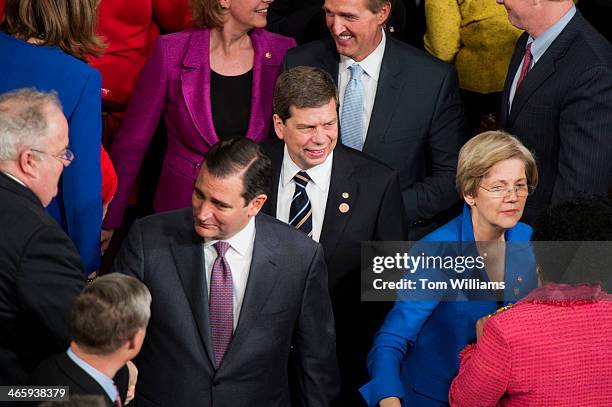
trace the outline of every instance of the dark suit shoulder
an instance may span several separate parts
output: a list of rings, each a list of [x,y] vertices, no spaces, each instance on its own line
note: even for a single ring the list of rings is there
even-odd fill
[[[191,225],[193,224],[192,208],[184,208],[176,210],[158,213],[144,217],[135,221],[139,228],[145,232],[149,232],[162,229],[170,232],[173,230],[184,230],[186,224]]]
[[[303,249],[308,249],[314,252],[319,244],[302,232],[298,231],[286,223],[266,214],[260,212],[256,217],[256,234],[260,233],[265,234],[266,237],[275,236],[282,244],[294,247],[299,247]]]
[[[308,43],[289,50],[288,51],[285,57],[288,67],[292,67],[300,65],[318,65],[322,56],[329,52],[335,52],[335,44],[331,38],[327,38],[325,39],[319,40]]]
[[[572,50],[581,56],[582,61],[590,61],[592,65],[602,64],[612,68],[612,44],[581,16],[577,15],[578,23],[579,21],[576,41],[572,46]]]
[[[449,71],[454,69],[451,65],[437,58],[422,50],[416,48],[410,45],[390,37],[387,37],[387,42],[386,46],[389,52],[394,54],[399,57],[397,61],[402,65],[407,66],[418,66],[423,72],[429,74],[427,75],[436,74],[447,75]]]
[[[355,167],[364,168],[376,175],[391,176],[397,174],[397,172],[389,166],[381,161],[369,155],[362,152],[339,144],[334,150],[334,154],[338,154],[340,156],[350,160]]]

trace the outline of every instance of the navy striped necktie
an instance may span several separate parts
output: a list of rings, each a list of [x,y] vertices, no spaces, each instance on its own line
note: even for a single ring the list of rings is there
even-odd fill
[[[295,191],[291,202],[289,218],[289,224],[305,233],[310,237],[312,237],[312,209],[310,201],[306,191],[306,186],[311,179],[305,171],[301,171],[295,175],[293,179],[295,183]]]

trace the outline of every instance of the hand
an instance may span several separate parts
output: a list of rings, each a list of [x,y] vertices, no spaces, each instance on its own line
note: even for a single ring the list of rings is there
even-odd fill
[[[483,332],[484,326],[486,322],[492,315],[488,314],[478,320],[476,324],[476,337],[478,341],[483,334]]]
[[[135,398],[135,389],[137,381],[138,371],[136,367],[133,362],[129,361],[126,364],[128,368],[129,373],[129,377],[128,388],[126,398],[124,405],[126,405]]]
[[[382,407],[401,407],[401,402],[399,398],[395,397],[388,397],[381,400],[380,399],[379,406]]]
[[[111,239],[114,233],[114,229],[102,229],[101,234],[100,242],[101,254],[103,255],[108,248]]]

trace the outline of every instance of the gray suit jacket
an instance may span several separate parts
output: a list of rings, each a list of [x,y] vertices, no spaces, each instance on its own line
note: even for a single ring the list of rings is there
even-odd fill
[[[401,190],[408,223],[411,227],[433,218],[459,201],[455,187],[455,175],[458,151],[466,135],[464,110],[459,96],[457,76],[453,67],[423,52],[387,36],[386,44],[372,113],[363,152],[374,157],[398,171]],[[285,55],[284,70],[301,65],[313,66],[326,70],[337,82],[339,57],[332,39],[325,39],[291,49]]]
[[[612,46],[577,11],[575,15],[527,75],[515,94],[511,112],[508,116],[508,101],[513,79],[523,57],[528,35],[524,34],[519,38],[510,64],[502,101],[502,128],[515,135],[535,154],[538,166],[540,181],[534,195],[528,198],[523,220],[531,224],[540,211],[551,204],[558,204],[582,193],[605,195],[612,177]]]
[[[231,343],[219,368],[214,368],[209,320],[208,297],[204,264],[203,240],[194,232],[191,208],[151,216],[135,222],[114,264],[114,270],[135,276],[146,284],[152,295],[152,314],[144,344],[136,363],[139,369],[137,396],[138,406],[288,406],[290,399],[288,385],[288,361],[290,349],[294,347],[301,373],[300,396],[305,406],[328,406],[339,387],[335,348],[334,324],[327,285],[327,272],[321,247],[305,235],[262,213],[256,217],[256,234],[249,277],[238,323]]]

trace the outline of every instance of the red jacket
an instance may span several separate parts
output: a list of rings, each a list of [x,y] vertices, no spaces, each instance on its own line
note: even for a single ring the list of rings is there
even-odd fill
[[[529,296],[510,309],[494,316],[486,322],[483,335],[476,345],[470,345],[461,353],[461,365],[459,373],[452,383],[449,396],[451,406],[558,407],[573,407],[577,406],[604,407],[612,406],[612,296],[601,291],[600,285],[567,286],[551,284],[533,291]]]
[[[103,56],[99,58],[90,58],[90,65],[100,70],[102,76],[103,90],[103,98],[119,103],[126,104],[136,83],[139,73],[151,52],[153,42],[160,33],[160,28],[166,32],[175,32],[191,27],[191,14],[187,0],[102,0],[98,9],[98,35],[104,37],[107,47]]]

